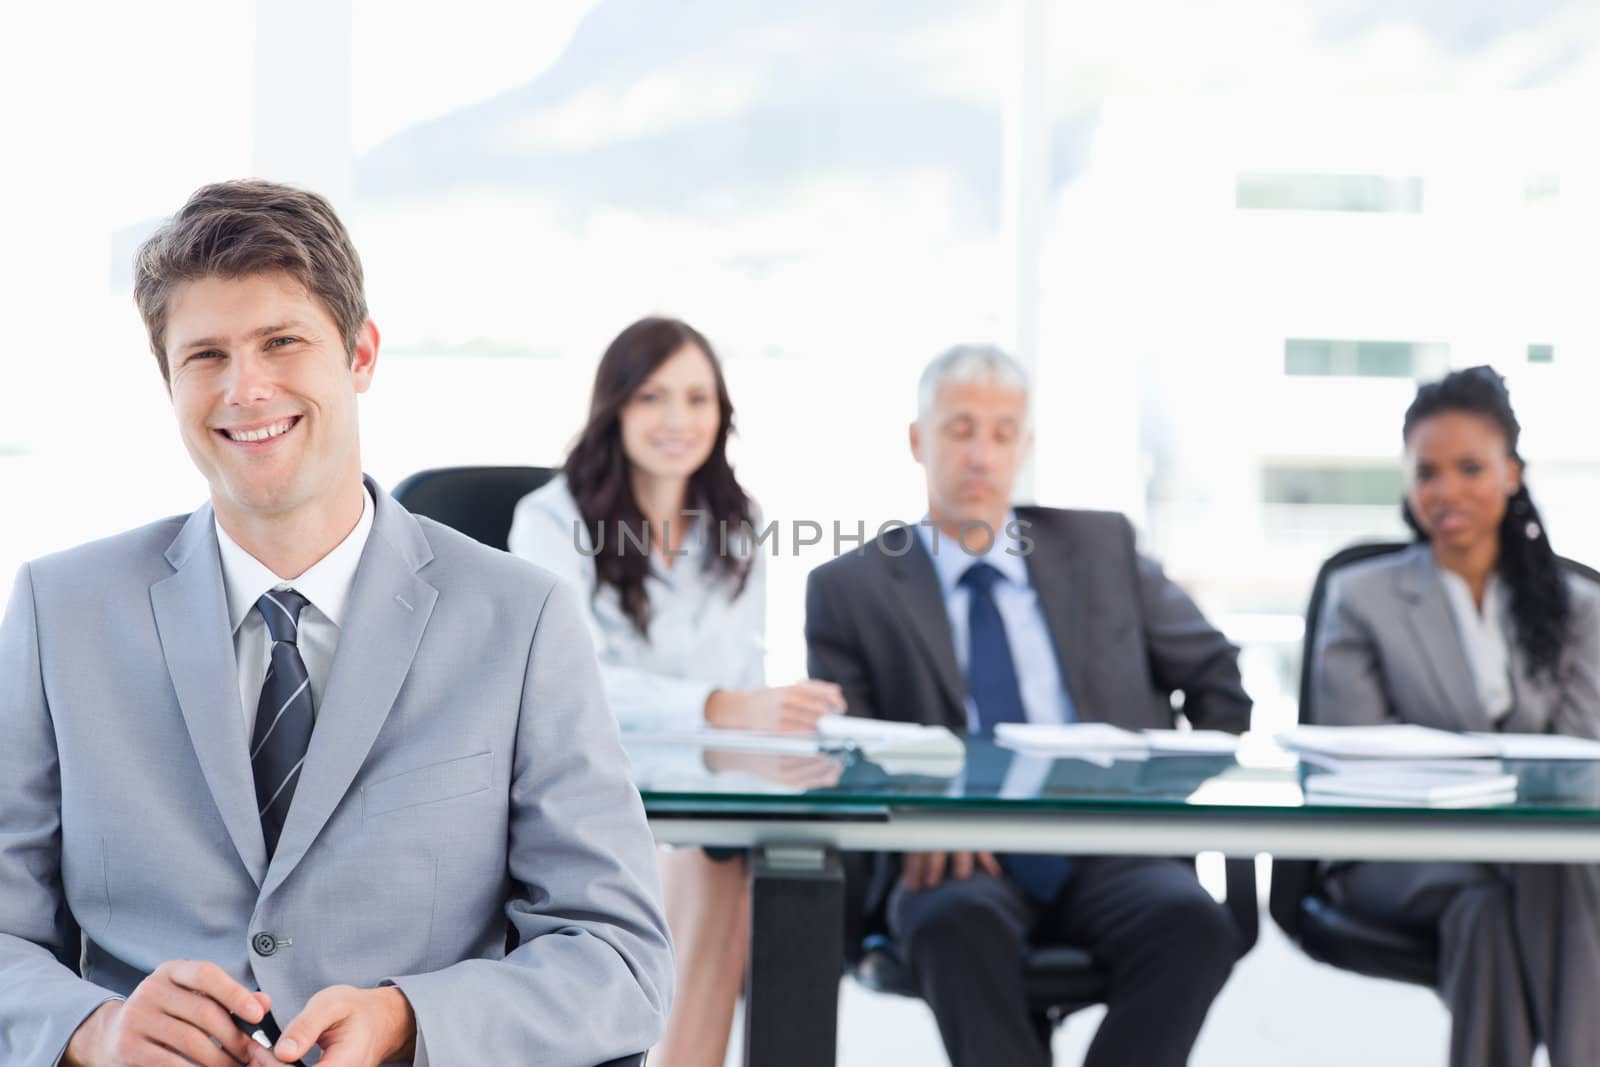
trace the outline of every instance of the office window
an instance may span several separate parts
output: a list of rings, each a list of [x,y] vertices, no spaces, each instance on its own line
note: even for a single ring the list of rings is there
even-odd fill
[[[1423,205],[1423,183],[1421,177],[1390,177],[1367,175],[1248,173],[1239,175],[1236,185],[1236,207],[1247,210],[1325,211],[1344,212],[1420,213]]]
[[[1398,467],[1378,466],[1308,466],[1285,464],[1267,464],[1262,471],[1262,502],[1268,504],[1376,507],[1393,505],[1402,498],[1404,491],[1403,473]]]
[[[584,414],[595,359],[621,324],[644,312],[679,313],[706,331],[724,357],[739,413],[738,471],[769,517],[830,523],[917,517],[926,501],[904,439],[921,363],[958,339],[1015,344],[1028,307],[1037,320],[1033,494],[1039,503],[1125,510],[1149,547],[1225,628],[1298,619],[1317,564],[1360,536],[1404,536],[1387,489],[1381,507],[1265,503],[1264,467],[1367,468],[1394,460],[1411,383],[1472,362],[1506,362],[1547,516],[1569,555],[1600,560],[1600,517],[1590,488],[1600,449],[1579,415],[1600,381],[1600,329],[1582,297],[1600,287],[1600,264],[1579,240],[1600,197],[1587,130],[1600,60],[1586,6],[1574,0],[1498,5],[1277,4],[1270,20],[1219,5],[873,0],[811,8],[556,0],[541,4],[182,0],[191,17],[163,19],[109,4],[68,70],[48,48],[23,49],[0,73],[10,97],[30,100],[15,155],[52,161],[0,177],[14,205],[12,303],[21,308],[0,399],[0,484],[26,521],[0,528],[0,595],[23,559],[195,506],[206,488],[185,457],[126,285],[131,248],[200,183],[248,173],[299,181],[331,194],[361,249],[385,348],[377,385],[362,401],[363,461],[384,485],[426,465],[557,462]],[[770,678],[787,682],[803,673],[803,559],[784,557],[770,574]],[[349,55],[300,64],[320,81],[298,96],[277,75],[284,29],[308,42],[346,41]],[[1036,294],[1007,233],[1022,217],[1008,188],[1043,187]],[[36,41],[39,19],[72,39],[80,5],[0,8],[0,38]],[[1267,669],[1249,680],[1261,722],[1293,722],[1293,692]],[[1273,476],[1278,497],[1341,497],[1302,471]],[[191,70],[149,58],[239,53],[197,86]],[[1014,151],[1027,121],[1043,109],[1045,151]],[[60,349],[60,323],[75,323],[71,358],[40,358]],[[118,426],[113,450],[82,426]],[[1045,42],[1030,79],[1022,42]],[[1022,15],[1047,16],[1040,33],[1019,34]]]
[[[1551,173],[1536,173],[1528,176],[1524,189],[1524,202],[1530,206],[1548,206],[1557,203],[1560,197],[1561,185],[1559,175]]]
[[[1284,348],[1284,371],[1291,376],[1406,378],[1428,377],[1445,369],[1448,364],[1449,346],[1437,343],[1288,338]]]

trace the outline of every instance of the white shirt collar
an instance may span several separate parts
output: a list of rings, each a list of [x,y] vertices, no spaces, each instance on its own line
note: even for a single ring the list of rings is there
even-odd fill
[[[231,631],[236,632],[262,595],[271,590],[292,586],[336,626],[342,626],[342,616],[373,521],[374,509],[369,492],[363,487],[361,516],[354,528],[334,549],[300,575],[293,578],[281,578],[236,543],[214,519],[229,610]]]
[[[961,578],[972,565],[981,561],[993,566],[1006,580],[1026,588],[1030,583],[1025,558],[1018,553],[1018,540],[1007,533],[1015,519],[1014,512],[1008,511],[1001,529],[994,531],[994,537],[986,552],[980,555],[969,554],[958,541],[945,535],[929,523],[926,515],[916,531],[933,560],[943,593],[947,598],[957,586]]]
[[[1473,597],[1470,586],[1463,577],[1435,563],[1435,568],[1452,602],[1452,609],[1461,617],[1476,620],[1483,624],[1498,624],[1503,593],[1502,581],[1497,573],[1490,573],[1486,578],[1481,609]]]
[[[1479,697],[1491,718],[1497,722],[1510,712],[1515,700],[1510,681],[1510,651],[1504,616],[1506,593],[1498,574],[1490,573],[1485,586],[1481,613],[1474,601],[1471,590],[1466,580],[1435,562],[1476,686]]]

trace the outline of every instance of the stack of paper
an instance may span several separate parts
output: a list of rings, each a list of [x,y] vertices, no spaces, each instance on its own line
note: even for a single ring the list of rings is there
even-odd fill
[[[1506,773],[1502,761],[1497,758],[1442,759],[1342,759],[1306,752],[1299,757],[1301,762],[1328,773],[1379,773],[1400,775],[1418,773],[1467,775],[1500,775]]]
[[[1282,747],[1302,755],[1330,757],[1335,759],[1420,760],[1494,758],[1500,755],[1499,747],[1483,738],[1407,724],[1386,724],[1373,726],[1334,726],[1300,725],[1278,735],[1277,740]]]
[[[1175,756],[1208,755],[1231,756],[1236,755],[1240,736],[1222,731],[1194,729],[1186,730],[1157,730],[1147,729],[1140,732],[1148,745],[1151,756]]]
[[[1600,760],[1600,741],[1557,734],[1503,733],[1473,733],[1468,736],[1495,746],[1501,758],[1516,760]]]
[[[880,762],[882,756],[925,759],[963,759],[965,752],[964,742],[948,729],[942,726],[868,719],[843,715],[828,715],[819,720],[817,734],[824,742],[842,742],[860,751],[868,758]]]
[[[996,729],[996,741],[1006,747],[1030,752],[1069,755],[1111,756],[1120,759],[1140,759],[1149,755],[1150,745],[1141,734],[1104,723],[1043,724],[1027,723],[1000,723]]]
[[[1234,755],[1239,742],[1236,735],[1214,730],[1144,730],[1135,732],[1105,723],[1081,722],[1066,724],[1003,723],[996,728],[996,741],[1006,747],[1033,753],[1091,757],[1106,757],[1124,760],[1163,756]]]
[[[1397,772],[1387,765],[1371,768],[1310,775],[1305,779],[1304,790],[1307,802],[1435,806],[1488,806],[1512,802],[1516,799],[1517,779],[1515,775],[1467,773],[1438,770],[1420,770]]]

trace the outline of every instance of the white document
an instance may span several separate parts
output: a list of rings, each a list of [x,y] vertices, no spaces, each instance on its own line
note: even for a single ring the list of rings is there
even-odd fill
[[[1237,752],[1239,736],[1222,731],[1212,730],[1162,730],[1146,729],[1141,732],[1152,756],[1213,755],[1233,755]]]
[[[1501,775],[1505,773],[1502,761],[1496,758],[1442,759],[1342,759],[1314,753],[1305,753],[1300,756],[1301,762],[1322,771],[1344,775],[1381,775],[1423,773],[1443,775]]]
[[[1500,748],[1480,738],[1408,724],[1386,724],[1374,726],[1336,726],[1300,725],[1277,735],[1278,743],[1286,749],[1299,753],[1346,759],[1462,759],[1499,757]]]
[[[858,749],[871,760],[885,755],[904,758],[963,759],[965,752],[964,742],[945,726],[887,721],[833,714],[824,716],[818,723],[817,736],[824,744],[841,742]]]
[[[1427,801],[1318,792],[1305,792],[1302,806],[1372,807],[1376,808],[1423,807],[1430,809],[1477,809],[1508,806],[1515,803],[1518,797],[1514,789],[1499,793],[1456,799],[1444,799]]]
[[[1027,723],[1000,723],[996,729],[996,741],[1005,747],[1031,752],[1077,755],[1105,754],[1123,757],[1143,758],[1150,753],[1150,744],[1141,734],[1104,723],[1043,724]]]
[[[1349,798],[1405,804],[1429,805],[1482,803],[1502,803],[1516,797],[1517,777],[1508,774],[1486,775],[1418,771],[1401,773],[1342,773],[1314,774],[1307,777],[1303,786],[1308,800],[1316,798]]]
[[[1473,733],[1466,735],[1496,746],[1502,759],[1531,760],[1600,760],[1600,741],[1557,734],[1509,733]]]

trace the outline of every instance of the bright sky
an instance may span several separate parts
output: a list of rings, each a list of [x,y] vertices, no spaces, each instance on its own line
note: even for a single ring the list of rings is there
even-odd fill
[[[446,8],[434,0],[353,0],[354,39],[353,58],[353,135],[358,155],[400,130],[528,82],[558,58],[594,0],[538,0],[532,3],[506,3],[501,0],[454,0]]]

